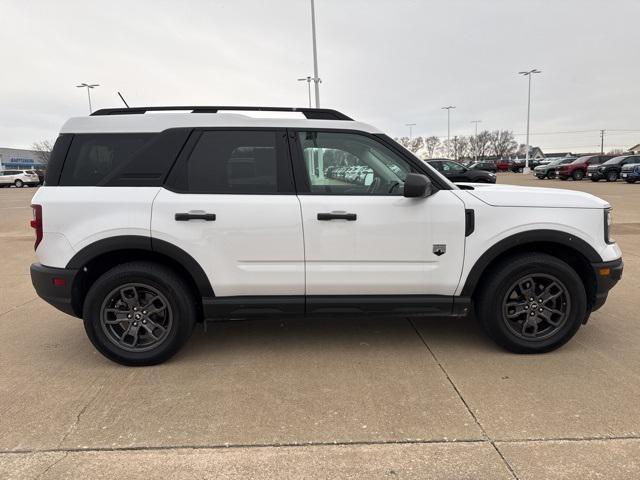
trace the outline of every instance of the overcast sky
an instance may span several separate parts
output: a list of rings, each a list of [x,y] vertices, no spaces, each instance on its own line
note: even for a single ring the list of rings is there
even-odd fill
[[[546,150],[599,151],[599,129],[608,129],[604,148],[627,147],[640,141],[640,58],[640,0],[439,0],[316,0],[321,104],[381,128],[393,136],[408,135],[407,123],[417,123],[413,134],[446,136],[446,113],[440,107],[450,104],[458,107],[452,111],[452,136],[473,133],[472,120],[481,119],[480,128],[513,130],[517,134],[525,133],[527,84],[517,71],[535,67],[543,71],[533,79],[531,128],[532,142]],[[66,118],[88,114],[86,91],[74,87],[81,82],[101,84],[92,94],[94,108],[122,106],[115,92],[120,90],[131,105],[233,105],[306,106],[306,84],[295,79],[312,74],[309,0],[104,1],[100,2],[0,0],[0,146],[24,148],[43,138],[54,139]]]

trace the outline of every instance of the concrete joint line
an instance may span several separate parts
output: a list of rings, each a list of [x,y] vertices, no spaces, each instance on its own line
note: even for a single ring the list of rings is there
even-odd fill
[[[406,318],[440,369],[443,373],[458,397],[480,430],[485,441],[491,444],[491,445],[502,460],[504,464],[511,474],[514,479],[519,480],[518,477],[510,464],[496,445],[494,440],[487,433],[485,429],[477,417],[444,367],[432,350],[425,339],[415,325],[411,318]]]

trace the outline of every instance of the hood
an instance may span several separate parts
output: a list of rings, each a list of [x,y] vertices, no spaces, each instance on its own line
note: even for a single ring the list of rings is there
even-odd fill
[[[532,207],[555,208],[589,208],[600,209],[610,207],[607,202],[591,194],[571,190],[550,188],[528,187],[510,185],[472,184],[463,184],[463,189],[468,189],[469,193],[485,203],[499,207]]]

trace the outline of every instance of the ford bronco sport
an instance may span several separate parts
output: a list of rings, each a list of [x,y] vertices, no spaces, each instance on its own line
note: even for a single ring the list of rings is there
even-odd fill
[[[62,311],[82,319],[91,343],[110,360],[129,365],[150,365],[169,359],[185,342],[197,321],[275,316],[378,315],[464,316],[474,311],[486,333],[499,344],[514,352],[532,353],[553,350],[568,341],[594,310],[600,308],[622,272],[621,251],[609,234],[611,211],[606,201],[582,192],[497,185],[464,184],[458,187],[374,127],[353,120],[335,110],[233,107],[153,107],[99,110],[88,117],[72,118],[64,125],[53,149],[44,185],[32,198],[37,262],[31,266],[32,281],[39,296]],[[360,183],[331,172],[361,166],[369,172]],[[300,118],[253,118],[249,111],[272,110]]]

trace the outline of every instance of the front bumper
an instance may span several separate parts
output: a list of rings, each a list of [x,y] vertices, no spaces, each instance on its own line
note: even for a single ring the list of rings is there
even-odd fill
[[[598,263],[591,264],[594,270],[596,281],[595,297],[593,297],[591,310],[594,311],[600,308],[606,301],[609,292],[622,277],[623,267],[623,263],[622,258],[608,262]]]
[[[599,180],[604,178],[604,175],[600,172],[596,170],[594,171],[587,171],[587,177],[592,179],[595,180]]]
[[[39,296],[48,303],[67,314],[74,316],[81,316],[73,304],[73,294],[74,280],[79,270],[73,269],[67,269],[48,267],[38,263],[33,263],[30,268],[30,272],[33,286]]]

